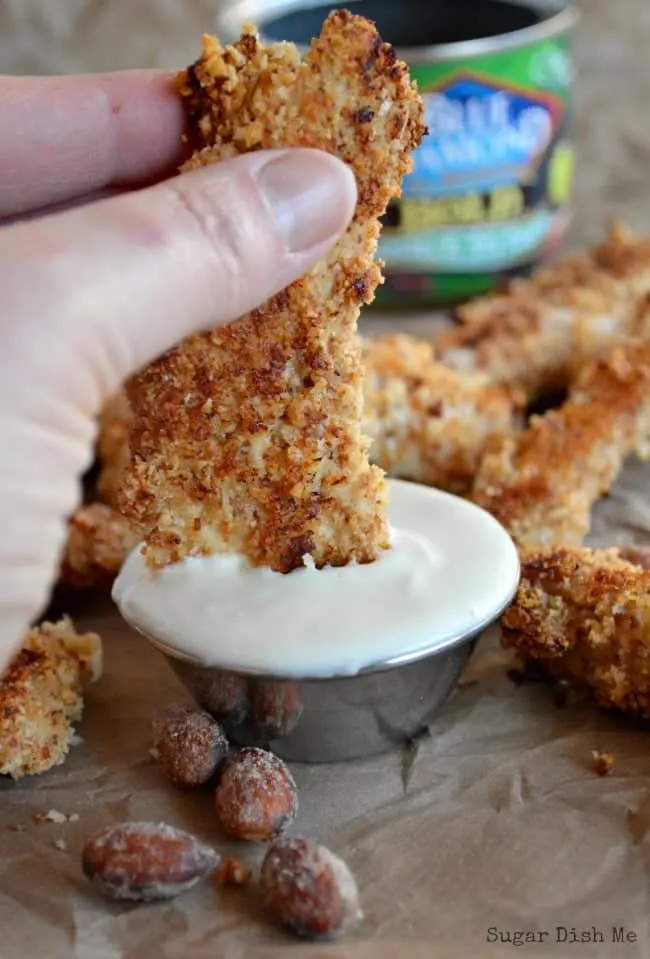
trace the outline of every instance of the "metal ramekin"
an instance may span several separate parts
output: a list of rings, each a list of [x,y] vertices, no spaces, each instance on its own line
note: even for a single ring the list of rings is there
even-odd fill
[[[427,728],[452,693],[479,636],[503,612],[504,608],[496,611],[490,621],[480,625],[473,634],[454,637],[434,652],[426,651],[406,660],[377,665],[355,676],[297,680],[203,666],[191,657],[150,636],[143,635],[160,652],[197,703],[221,721],[230,739],[238,745],[264,746],[286,760],[315,763],[351,760],[386,752],[415,738]]]

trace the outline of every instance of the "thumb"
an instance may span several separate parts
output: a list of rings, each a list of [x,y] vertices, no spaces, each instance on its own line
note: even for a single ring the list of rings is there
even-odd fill
[[[2,350],[13,357],[16,369],[41,365],[50,391],[58,372],[59,399],[67,399],[79,411],[92,416],[129,374],[192,332],[205,327],[226,324],[255,307],[311,268],[345,229],[353,213],[356,195],[353,173],[335,158],[321,151],[296,149],[249,154],[182,175],[148,189],[0,231],[0,277],[8,316],[16,317]],[[76,374],[71,383],[71,363]]]
[[[136,369],[195,330],[230,322],[258,305],[312,267],[344,230],[353,212],[356,196],[353,174],[338,160],[322,152],[295,149],[248,155],[175,178],[149,189],[0,230],[0,333],[0,490],[0,671],[30,620],[43,608],[53,580],[65,534],[65,517],[74,509],[78,495],[78,480],[91,452],[95,416],[102,405]]]

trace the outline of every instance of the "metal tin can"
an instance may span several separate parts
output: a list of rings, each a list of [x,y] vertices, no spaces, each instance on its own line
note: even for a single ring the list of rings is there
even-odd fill
[[[349,0],[338,5],[290,0],[258,0],[241,0],[224,6],[218,28],[227,41],[237,35],[245,19],[256,22],[265,40],[290,40],[305,48],[331,9],[346,7],[375,21],[381,34],[408,64],[424,98],[429,134],[415,153],[413,171],[405,180],[402,195],[387,211],[379,252],[386,265],[386,284],[378,290],[377,305],[390,307],[447,305],[500,288],[512,276],[525,275],[554,253],[570,225],[575,153],[571,138],[572,34],[577,15],[567,0]]]

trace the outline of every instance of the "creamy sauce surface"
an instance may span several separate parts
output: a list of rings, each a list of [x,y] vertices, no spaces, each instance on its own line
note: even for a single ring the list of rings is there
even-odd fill
[[[113,597],[127,623],[207,665],[297,678],[352,675],[383,662],[406,659],[422,651],[439,648],[488,624],[509,601],[517,585],[519,566],[515,548],[504,529],[484,511],[459,498],[414,484],[390,481],[391,546],[374,563],[316,570],[308,556],[303,567],[285,575],[263,568],[252,568],[239,556],[225,554],[187,559],[157,572],[149,570],[138,548],[127,560],[113,588]]]

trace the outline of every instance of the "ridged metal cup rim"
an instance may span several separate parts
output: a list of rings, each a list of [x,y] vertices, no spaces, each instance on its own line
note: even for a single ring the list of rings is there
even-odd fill
[[[334,674],[330,676],[287,675],[261,670],[236,668],[236,666],[215,664],[207,665],[197,658],[151,635],[133,623],[128,623],[132,628],[147,640],[150,645],[170,660],[180,662],[210,672],[224,672],[245,678],[270,680],[284,682],[317,683],[340,682],[344,680],[353,681],[359,678],[382,673],[429,659],[465,644],[469,644],[498,621],[510,604],[516,593],[518,586],[518,579],[507,600],[483,620],[476,623],[471,632],[449,635],[429,646],[389,658],[366,667],[354,674]]]

